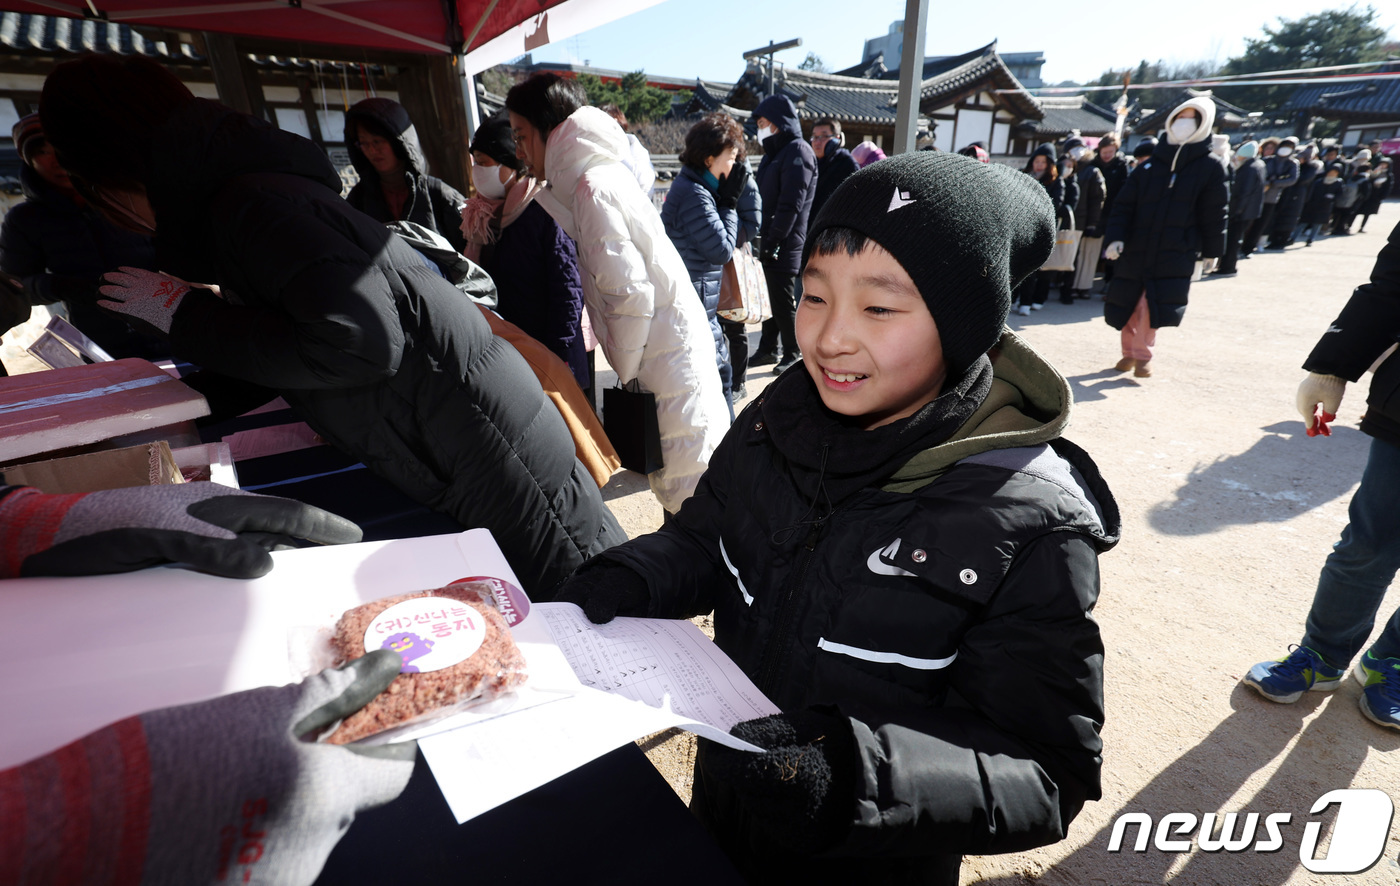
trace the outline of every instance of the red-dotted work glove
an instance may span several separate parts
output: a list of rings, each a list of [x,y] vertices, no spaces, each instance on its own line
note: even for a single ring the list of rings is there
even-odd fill
[[[768,750],[757,754],[706,741],[702,763],[704,777],[729,785],[748,814],[747,821],[775,843],[795,853],[807,854],[818,851],[841,838],[854,818],[854,797],[857,762],[854,737],[849,721],[834,710],[806,709],[738,723],[730,734]]]
[[[187,564],[198,570],[233,578],[256,578],[272,569],[271,549],[290,545],[293,539],[329,544],[358,542],[362,536],[358,525],[328,512],[293,500],[250,494],[211,482],[116,489],[85,494],[49,495],[29,487],[0,488],[0,578],[101,574],[131,571],[167,562]]]
[[[357,813],[389,802],[402,792],[413,772],[416,744],[402,743],[362,749],[310,742],[320,730],[356,711],[384,690],[400,671],[401,657],[391,650],[376,650],[337,670],[327,670],[296,685],[255,689],[199,703],[153,711],[124,720],[22,766],[0,772],[0,818],[8,852],[0,861],[0,874],[11,874],[14,882],[110,882],[159,884],[258,884],[262,886],[301,886],[312,883]]]
[[[168,336],[174,315],[182,300],[191,290],[190,284],[171,276],[139,268],[124,266],[103,276],[105,284],[98,289],[104,298],[97,301],[99,306],[115,312]]]
[[[1346,388],[1347,380],[1337,376],[1315,373],[1310,373],[1302,382],[1298,388],[1296,401],[1298,411],[1304,417],[1307,436],[1330,436],[1331,432],[1327,424],[1335,419]],[[1321,408],[1320,417],[1317,413],[1319,404]]]

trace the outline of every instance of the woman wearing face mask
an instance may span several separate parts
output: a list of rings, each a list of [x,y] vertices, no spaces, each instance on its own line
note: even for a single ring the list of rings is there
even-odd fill
[[[742,128],[731,116],[717,111],[698,121],[686,134],[685,147],[679,156],[683,168],[671,186],[661,213],[666,232],[680,254],[708,316],[725,394],[732,401],[733,386],[727,339],[721,329],[717,313],[723,265],[730,260],[736,247],[747,239],[737,207],[748,180]]]
[[[465,255],[484,268],[497,284],[499,300],[496,312],[563,359],[584,391],[592,386],[582,330],[583,296],[574,243],[535,199],[545,185],[539,179],[529,176],[517,156],[508,118],[488,120],[476,131],[471,144],[472,180],[478,194],[462,209],[461,233],[466,237]]]
[[[1119,266],[1105,296],[1105,321],[1121,332],[1122,357],[1114,368],[1121,372],[1133,368],[1136,378],[1150,377],[1157,328],[1180,325],[1186,308],[1190,284],[1198,259],[1220,258],[1225,248],[1229,196],[1224,167],[1208,152],[1216,105],[1207,97],[1195,97],[1176,108],[1168,118],[1167,136],[1155,148],[1151,163],[1131,175],[1119,195],[1106,227],[1106,258]]]
[[[1273,154],[1265,158],[1266,172],[1266,188],[1263,212],[1260,217],[1258,231],[1260,238],[1266,235],[1271,237],[1265,249],[1280,250],[1284,247],[1281,241],[1275,240],[1272,235],[1279,206],[1285,192],[1297,184],[1300,173],[1300,167],[1295,155],[1299,139],[1291,136],[1278,142]]]

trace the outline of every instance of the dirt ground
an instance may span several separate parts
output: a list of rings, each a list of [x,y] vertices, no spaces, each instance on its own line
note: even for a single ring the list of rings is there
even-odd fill
[[[1365,462],[1369,439],[1356,429],[1364,407],[1366,380],[1349,388],[1331,438],[1307,438],[1293,404],[1302,361],[1357,285],[1367,279],[1375,256],[1400,217],[1400,202],[1391,201],[1365,232],[1242,260],[1239,277],[1196,283],[1183,327],[1160,331],[1153,378],[1140,380],[1111,370],[1120,355],[1117,332],[1104,323],[1099,299],[1012,317],[1009,324],[1069,378],[1076,402],[1068,437],[1090,451],[1117,497],[1124,523],[1122,543],[1101,558],[1102,592],[1096,613],[1105,641],[1107,713],[1102,800],[1088,805],[1060,844],[1031,852],[965,859],[963,884],[1223,884],[1400,883],[1400,827],[1393,827],[1380,863],[1351,878],[1310,873],[1299,861],[1305,822],[1324,821],[1322,852],[1335,811],[1310,816],[1313,803],[1330,789],[1374,787],[1400,800],[1400,735],[1372,725],[1357,711],[1358,685],[1349,679],[1334,693],[1311,693],[1295,705],[1271,704],[1238,684],[1252,663],[1282,656],[1299,638],[1321,564],[1347,520],[1346,509]],[[1114,821],[1123,812],[1147,812],[1155,822],[1168,813],[1292,813],[1281,851],[1106,852]],[[623,471],[604,492],[631,536],[659,527],[661,512],[640,476]],[[682,797],[689,798],[693,740],[683,733],[654,736],[640,744]],[[771,379],[766,366],[749,373],[750,397]],[[1393,594],[1382,609],[1382,620],[1400,601]],[[1138,829],[1131,826],[1123,843],[1131,847]]]
[[[1124,520],[1123,541],[1101,559],[1102,593],[1096,614],[1104,635],[1107,706],[1102,800],[1088,805],[1059,845],[1020,854],[967,858],[962,877],[965,884],[1245,884],[1249,886],[1347,882],[1400,883],[1400,827],[1392,827],[1381,861],[1367,872],[1347,878],[1309,873],[1299,861],[1305,822],[1330,822],[1336,813],[1309,815],[1315,800],[1334,788],[1373,788],[1400,799],[1400,735],[1371,725],[1357,710],[1358,686],[1350,680],[1337,692],[1311,694],[1295,705],[1269,704],[1237,682],[1254,662],[1281,656],[1299,637],[1321,563],[1347,521],[1346,509],[1365,463],[1368,439],[1356,429],[1364,404],[1366,381],[1350,387],[1332,438],[1307,438],[1293,404],[1303,359],[1357,284],[1364,281],[1387,235],[1400,219],[1400,202],[1391,201],[1362,233],[1242,261],[1239,277],[1196,283],[1183,327],[1161,331],[1152,379],[1138,380],[1110,369],[1119,355],[1117,333],[1104,324],[1099,299],[1011,318],[1010,325],[1069,378],[1076,401],[1069,437],[1092,453],[1117,498]],[[1292,813],[1277,852],[1107,852],[1114,821],[1124,812],[1147,812],[1155,822],[1168,813]],[[641,476],[622,471],[603,494],[631,536],[659,527],[662,513]],[[693,741],[689,735],[664,733],[639,742],[682,798],[689,798]],[[23,332],[6,336],[3,355],[12,372],[20,371]],[[747,386],[752,397],[771,379],[767,366],[751,370]],[[1382,619],[1400,602],[1392,594]]]

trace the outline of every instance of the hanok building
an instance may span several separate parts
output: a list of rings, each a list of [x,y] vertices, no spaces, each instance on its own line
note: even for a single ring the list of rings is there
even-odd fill
[[[87,53],[146,56],[170,69],[196,97],[218,100],[317,142],[352,182],[354,177],[344,145],[345,110],[363,98],[378,96],[402,101],[420,129],[424,152],[434,173],[459,189],[467,184],[463,151],[454,151],[446,138],[427,138],[435,119],[457,119],[434,95],[462,101],[462,89],[442,89],[438,76],[451,59],[335,47],[317,47],[331,58],[362,58],[368,61],[326,61],[287,56],[287,46],[219,34],[123,25],[94,19],[83,20],[6,12],[0,14],[0,146],[9,145],[8,137],[17,119],[36,111],[44,81],[53,67]]]
[[[1114,131],[1117,124],[1117,116],[1114,111],[1090,102],[1085,95],[1068,96],[1038,96],[1037,101],[1044,115],[1041,120],[1023,123],[1016,134],[1040,142],[1058,142],[1074,134],[1085,137],[1100,138]]]
[[[935,127],[935,146],[952,151],[979,141],[993,154],[1027,154],[1034,148],[1035,140],[1016,136],[1015,129],[1027,121],[1040,121],[1044,116],[1036,100],[1021,84],[997,52],[995,42],[966,54],[927,60],[922,73],[918,116],[920,128]],[[859,65],[836,73],[820,73],[774,65],[774,83],[770,84],[766,67],[753,61],[722,104],[751,112],[765,96],[775,93],[787,96],[795,105],[805,134],[809,134],[814,120],[829,118],[841,123],[849,146],[865,139],[883,147],[893,142],[897,112],[898,73],[886,69],[881,53]]]
[[[1338,141],[1345,146],[1363,145],[1375,140],[1400,139],[1400,77],[1391,76],[1372,80],[1341,84],[1312,84],[1299,87],[1279,111],[1294,117],[1299,124],[1292,134],[1309,136],[1311,123],[1314,117],[1337,121],[1342,125]],[[1392,60],[1374,73],[1400,74],[1400,60]]]

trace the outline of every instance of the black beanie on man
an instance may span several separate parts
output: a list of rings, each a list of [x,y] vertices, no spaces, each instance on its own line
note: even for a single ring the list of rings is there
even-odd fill
[[[950,379],[959,378],[980,356],[990,350],[1001,336],[1015,286],[1045,263],[1054,247],[1056,234],[1054,208],[1043,187],[1034,178],[1000,164],[988,164],[951,152],[911,152],[891,157],[855,172],[834,191],[814,222],[806,240],[804,264],[823,229],[849,228],[876,242],[897,260],[918,288],[937,324]]]

